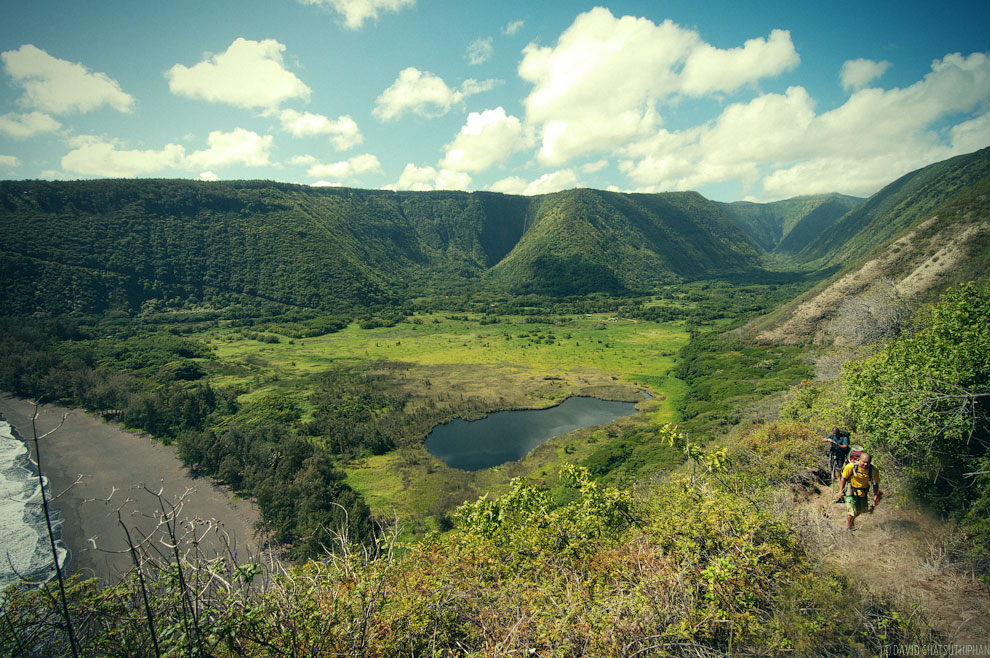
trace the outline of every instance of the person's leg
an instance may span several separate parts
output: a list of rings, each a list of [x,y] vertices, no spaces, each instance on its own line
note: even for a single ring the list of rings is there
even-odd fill
[[[845,499],[847,511],[847,530],[853,530],[855,519],[861,511],[859,502],[855,496],[846,496]]]

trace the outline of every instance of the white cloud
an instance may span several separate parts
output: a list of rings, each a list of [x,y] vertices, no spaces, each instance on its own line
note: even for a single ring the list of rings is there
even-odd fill
[[[303,4],[317,5],[326,7],[342,15],[346,27],[353,30],[361,28],[366,20],[377,20],[380,12],[396,12],[405,7],[414,5],[416,0],[300,0]]]
[[[282,54],[286,46],[271,38],[258,42],[238,37],[223,54],[210,56],[192,67],[177,64],[166,72],[170,89],[174,94],[215,103],[222,103],[246,109],[259,108],[274,109],[286,100],[294,98],[309,99],[310,89],[298,78],[284,67]]]
[[[177,144],[169,144],[160,150],[121,150],[116,144],[97,137],[83,135],[70,140],[71,151],[61,159],[61,166],[64,171],[81,175],[114,178],[129,178],[152,172],[181,168],[185,157],[185,148]]]
[[[302,164],[310,166],[306,175],[316,178],[330,177],[340,180],[351,180],[363,174],[370,173],[382,173],[381,165],[377,157],[371,154],[362,154],[343,161],[323,165],[310,155],[292,159],[293,164]]]
[[[435,168],[430,166],[422,167],[418,167],[411,163],[407,164],[393,189],[398,189],[416,191],[427,191],[435,189],[435,184],[437,173]]]
[[[747,40],[742,48],[722,50],[706,44],[699,44],[686,59],[681,75],[681,90],[690,95],[700,95],[716,92],[733,92],[745,84],[753,82],[761,78],[776,76],[797,66],[799,59],[788,31],[776,29],[771,32],[769,39],[758,38]]]
[[[183,146],[178,144],[168,144],[161,149],[125,149],[115,142],[98,137],[84,135],[69,140],[70,151],[61,160],[62,170],[79,175],[118,178],[128,178],[155,172],[178,170],[200,169],[236,164],[251,166],[270,165],[269,154],[272,138],[238,128],[231,132],[213,131],[207,139],[208,148],[188,154]]]
[[[467,190],[472,179],[466,173],[442,169],[437,169],[431,166],[419,167],[410,163],[406,165],[396,185],[388,185],[385,189],[420,191],[441,190],[445,189],[458,190]]]
[[[459,90],[453,90],[439,77],[429,72],[423,72],[411,66],[401,71],[395,82],[378,97],[372,114],[383,121],[396,120],[409,111],[427,118],[434,118],[445,115],[454,104],[462,102],[466,97],[492,89],[499,82],[495,80],[479,81],[472,79],[465,80]]]
[[[363,137],[355,121],[348,115],[342,116],[335,120],[331,120],[324,116],[307,112],[303,113],[289,109],[279,111],[278,116],[283,129],[289,132],[296,138],[324,135],[331,135],[331,141],[338,151],[347,150],[363,142]]]
[[[865,154],[858,158],[821,156],[806,160],[789,167],[782,167],[775,170],[762,181],[762,187],[767,198],[787,198],[803,194],[825,193],[838,191],[867,197],[900,176],[929,163],[928,161],[919,161],[910,148],[871,154]],[[905,167],[904,161],[912,163]]]
[[[471,172],[481,171],[503,161],[514,152],[527,145],[520,120],[513,116],[507,116],[503,107],[497,109],[470,113],[465,124],[453,142],[446,147],[446,154],[441,166],[446,169]]]
[[[0,116],[0,134],[20,139],[28,138],[38,134],[57,131],[61,128],[61,124],[49,115],[41,112],[31,112],[23,114],[10,113]]]
[[[578,16],[572,25],[562,34],[553,48],[528,44],[518,70],[519,76],[535,86],[525,101],[527,123],[541,128],[543,144],[539,155],[542,162],[553,165],[566,161],[588,150],[607,150],[650,131],[658,121],[654,108],[657,98],[676,90],[674,67],[697,40],[697,35],[676,26],[668,21],[659,26],[646,19],[627,16],[617,20],[607,9],[597,8]]]
[[[847,91],[863,89],[874,80],[882,76],[891,65],[888,61],[878,62],[866,59],[857,59],[844,62],[840,72],[840,77],[843,88]]]
[[[467,49],[466,57],[470,65],[479,65],[489,60],[492,56],[494,52],[493,41],[492,37],[483,38],[479,37],[470,44]]]
[[[542,194],[548,194],[572,188],[576,186],[578,179],[572,169],[565,169],[544,174],[533,181],[529,182],[517,176],[507,177],[491,185],[488,189],[495,192],[532,196]]]
[[[311,155],[301,155],[292,157],[289,161],[289,164],[296,166],[300,166],[309,167],[319,163],[318,159]]]
[[[501,80],[493,79],[479,81],[469,78],[463,82],[459,91],[455,95],[455,102],[460,102],[472,95],[492,90],[502,82]]]
[[[668,99],[734,91],[741,86],[794,67],[798,60],[788,32],[775,29],[768,39],[750,39],[739,49],[719,50],[703,42],[697,32],[683,28],[668,20],[658,25],[645,18],[614,17],[608,9],[598,7],[578,16],[553,47],[527,46],[517,72],[534,87],[525,101],[527,125],[540,132],[542,143],[538,160],[553,167],[591,151],[611,151],[652,134],[660,123],[659,103]]]
[[[0,155],[0,167],[9,168],[11,169],[18,168],[21,164],[20,160],[15,156],[4,155]]]
[[[25,92],[19,103],[24,107],[55,114],[84,113],[108,106],[120,112],[131,112],[135,100],[122,90],[119,84],[104,73],[92,72],[80,63],[73,63],[56,58],[31,44],[26,44],[17,49],[0,53],[6,71]]]
[[[211,171],[207,171],[199,173],[198,180],[211,182],[220,180],[218,175]]]
[[[760,197],[773,199],[818,192],[839,192],[867,196],[905,173],[930,163],[987,146],[990,141],[990,57],[977,52],[967,57],[954,53],[932,63],[932,71],[910,87],[887,90],[873,88],[856,91],[841,107],[816,115],[813,100],[803,87],[792,87],[784,94],[765,94],[745,103],[730,104],[715,121],[680,131],[661,130],[621,150],[629,158],[618,165],[642,191],[694,189],[706,184],[737,180],[746,185],[762,185]],[[944,133],[940,122],[957,114],[974,115]]]
[[[188,158],[189,165],[195,168],[218,167],[236,163],[248,166],[264,166],[270,164],[269,154],[273,139],[270,135],[262,136],[252,131],[238,128],[230,132],[212,131],[209,135],[207,141],[209,148],[190,154]]]
[[[514,20],[509,23],[504,27],[502,31],[505,35],[510,36],[517,34],[524,26],[524,20]]]
[[[598,161],[587,163],[581,166],[580,169],[582,173],[589,174],[595,173],[602,170],[608,166],[609,162],[606,160],[598,160]]]
[[[950,131],[950,139],[953,152],[968,153],[990,146],[990,111],[975,118],[956,125]]]

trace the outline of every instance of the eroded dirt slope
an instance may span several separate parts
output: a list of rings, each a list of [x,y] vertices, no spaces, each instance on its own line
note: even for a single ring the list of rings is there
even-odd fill
[[[843,301],[868,292],[880,282],[892,281],[898,294],[903,300],[910,302],[924,295],[928,290],[941,284],[942,280],[957,268],[961,260],[967,257],[971,246],[990,239],[990,218],[974,222],[963,227],[956,226],[932,233],[931,229],[940,219],[934,215],[894,242],[884,251],[861,267],[838,278],[821,290],[798,304],[784,321],[757,334],[757,339],[762,342],[790,344],[809,341],[821,343],[824,337],[825,323],[832,318]]]

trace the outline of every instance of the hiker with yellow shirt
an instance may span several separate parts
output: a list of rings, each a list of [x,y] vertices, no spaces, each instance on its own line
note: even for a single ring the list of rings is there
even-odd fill
[[[847,529],[853,530],[856,517],[864,512],[871,512],[882,497],[879,487],[879,477],[877,468],[871,464],[871,457],[867,452],[862,452],[857,461],[850,461],[843,469],[839,487],[845,494],[845,500],[847,511]],[[871,482],[875,493],[871,505],[868,496]]]

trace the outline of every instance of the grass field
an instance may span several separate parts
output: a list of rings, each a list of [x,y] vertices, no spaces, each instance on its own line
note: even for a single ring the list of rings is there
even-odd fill
[[[215,329],[198,336],[212,347],[216,360],[208,365],[213,383],[243,390],[242,401],[257,399],[274,392],[291,398],[302,408],[304,421],[311,408],[308,400],[322,372],[334,367],[365,371],[383,368],[382,363],[402,362],[403,368],[390,370],[385,385],[412,395],[408,407],[422,404],[445,405],[457,416],[459,403],[470,399],[486,410],[547,407],[575,394],[640,402],[643,413],[615,422],[616,427],[633,423],[659,423],[675,420],[674,403],[682,393],[682,384],[669,375],[677,352],[689,340],[682,323],[659,323],[612,318],[607,315],[563,316],[537,322],[521,316],[488,316],[465,314],[416,315],[392,327],[362,329],[355,323],[339,332],[319,337],[290,339],[268,331],[261,334],[266,340],[250,339],[239,329]],[[404,519],[436,518],[455,505],[489,491],[495,492],[517,474],[538,479],[554,476],[561,463],[580,461],[609,437],[602,429],[585,429],[549,442],[522,460],[471,474],[450,468],[427,453],[420,438],[384,455],[364,458],[344,463],[350,485],[363,494],[378,516],[397,514]],[[646,400],[640,391],[645,391],[655,399]]]

